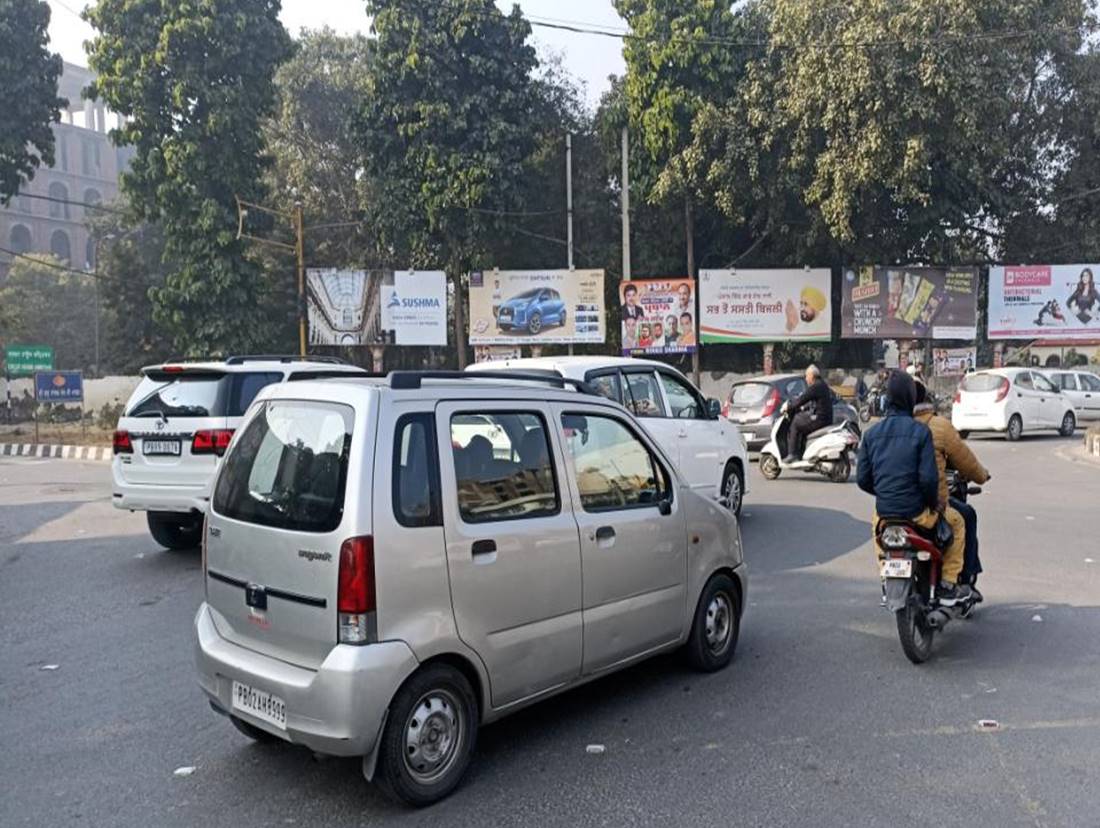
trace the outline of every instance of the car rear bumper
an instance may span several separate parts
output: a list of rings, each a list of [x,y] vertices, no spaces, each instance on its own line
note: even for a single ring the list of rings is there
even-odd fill
[[[204,602],[195,616],[196,658],[200,686],[218,712],[232,715],[278,737],[320,753],[338,756],[363,756],[373,749],[393,695],[419,664],[406,643],[395,641],[363,646],[335,645],[318,670],[303,668],[248,649],[227,640],[218,633],[210,607]],[[232,708],[232,685],[235,680],[276,695],[286,703],[286,730]]]
[[[774,423],[767,421],[759,421],[743,423],[730,420],[731,425],[740,432],[748,449],[755,450],[761,448],[771,440],[771,434]]]
[[[951,421],[955,429],[959,431],[1005,431],[1007,427],[1007,419],[1004,411],[984,412],[962,412],[957,410],[952,410]]]
[[[198,486],[171,486],[127,483],[121,480],[117,468],[113,468],[112,503],[116,508],[131,511],[147,511],[181,513],[196,512],[205,513],[209,503],[209,484]]]

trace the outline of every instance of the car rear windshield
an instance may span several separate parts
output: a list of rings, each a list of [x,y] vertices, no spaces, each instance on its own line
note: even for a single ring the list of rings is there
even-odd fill
[[[229,453],[217,481],[213,501],[214,510],[225,517],[262,525],[307,532],[330,532],[338,527],[342,518],[354,409],[342,404],[279,400],[267,403],[246,426]]]
[[[171,375],[155,372],[144,378],[132,397],[125,416],[134,417],[154,416],[175,417],[238,417],[244,414],[260,390],[270,384],[279,382],[282,378],[281,371],[267,372],[240,372],[229,374],[218,373]]]
[[[961,386],[962,390],[969,392],[989,392],[998,390],[1006,380],[1001,375],[984,373],[974,373],[964,377]]]
[[[731,403],[735,405],[746,406],[761,404],[772,389],[772,386],[766,383],[750,383],[737,384],[732,388],[730,399]]]

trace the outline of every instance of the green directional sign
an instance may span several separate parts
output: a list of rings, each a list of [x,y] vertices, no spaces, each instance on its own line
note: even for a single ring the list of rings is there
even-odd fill
[[[54,352],[50,346],[14,344],[6,346],[4,350],[5,362],[5,372],[9,377],[32,376],[38,371],[52,371],[54,366]]]

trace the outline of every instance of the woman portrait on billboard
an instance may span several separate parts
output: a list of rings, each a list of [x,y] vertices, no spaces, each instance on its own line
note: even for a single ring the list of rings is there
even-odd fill
[[[1068,299],[1066,303],[1067,309],[1075,310],[1077,318],[1083,323],[1089,323],[1093,317],[1093,309],[1100,301],[1100,295],[1095,286],[1092,269],[1087,267],[1082,270],[1075,291]]]

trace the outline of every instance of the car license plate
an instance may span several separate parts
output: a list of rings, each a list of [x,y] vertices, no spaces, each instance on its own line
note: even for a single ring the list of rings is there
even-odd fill
[[[178,440],[144,440],[142,446],[143,455],[164,455],[179,456],[181,453],[181,442]]]
[[[236,710],[240,710],[285,730],[286,726],[286,713],[284,700],[274,695],[234,680],[232,686],[232,707]]]
[[[910,578],[912,574],[912,561],[909,559],[896,559],[892,558],[881,561],[880,568],[881,577],[886,578]]]

